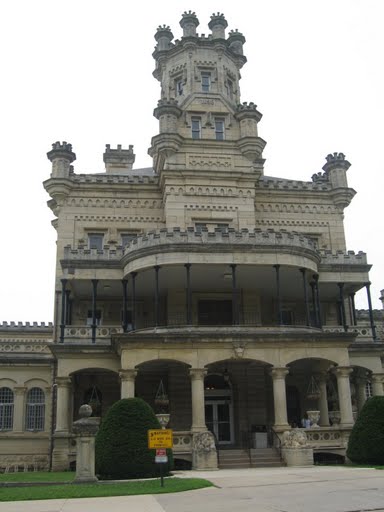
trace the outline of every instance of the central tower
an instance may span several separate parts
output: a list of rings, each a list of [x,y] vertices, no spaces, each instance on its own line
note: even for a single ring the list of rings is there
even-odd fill
[[[255,103],[240,103],[240,70],[247,60],[243,53],[245,38],[238,30],[232,31],[226,36],[227,21],[222,13],[213,14],[209,23],[210,35],[196,34],[199,21],[194,11],[184,12],[180,22],[183,32],[181,40],[175,40],[170,27],[164,25],[158,27],[155,37],[157,43],[153,56],[156,62],[154,76],[161,82],[161,98],[153,113],[159,121],[159,134],[153,137],[149,153],[153,158],[154,171],[161,176],[160,182],[163,188],[167,227],[182,226],[187,218],[187,227],[194,221],[179,210],[176,220],[167,215],[169,205],[180,203],[181,196],[200,195],[210,196],[212,202],[229,204],[232,197],[238,196],[246,188],[249,200],[254,194],[255,184],[263,173],[263,163],[262,152],[266,143],[258,135],[258,123],[262,117]],[[237,218],[227,224],[238,229],[246,226],[240,220],[242,213],[238,211]],[[179,199],[171,198],[177,193]],[[250,213],[248,204],[245,209]]]

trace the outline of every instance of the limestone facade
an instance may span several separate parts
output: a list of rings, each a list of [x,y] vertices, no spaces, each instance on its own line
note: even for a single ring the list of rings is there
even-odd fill
[[[370,393],[383,394],[382,327],[376,324],[369,295],[369,268],[365,252],[347,251],[342,214],[356,193],[348,186],[347,173],[350,164],[342,153],[329,154],[321,170],[305,182],[265,175],[263,152],[266,143],[259,135],[260,113],[254,103],[240,103],[240,70],[247,60],[243,51],[245,37],[236,30],[226,35],[227,22],[220,12],[211,16],[209,37],[197,35],[199,22],[194,12],[183,13],[181,40],[174,40],[170,27],[160,26],[156,33],[154,77],[160,82],[161,95],[153,114],[159,121],[159,133],[152,138],[149,153],[153,160],[152,168],[134,169],[134,147],[105,147],[105,174],[77,174],[74,169],[76,156],[70,143],[56,141],[47,155],[52,164],[51,176],[43,183],[49,195],[57,237],[55,325],[49,326],[4,325],[0,330],[0,467],[32,463],[39,456],[39,464],[65,470],[75,460],[76,448],[71,426],[82,403],[92,403],[95,416],[102,416],[119,397],[141,396],[156,408],[155,397],[161,380],[169,397],[170,426],[175,432],[175,457],[196,462],[202,459],[193,450],[199,435],[208,429],[214,434],[217,447],[250,447],[253,433],[266,431],[269,443],[293,424],[299,425],[307,410],[320,410],[320,436],[308,435],[312,449],[342,452],[355,415]],[[28,391],[33,388],[43,389],[44,423],[41,419],[42,408],[35,404],[37,418],[27,428]],[[354,304],[354,293],[367,288],[367,314],[357,315]],[[310,383],[315,382],[316,393],[308,393]]]

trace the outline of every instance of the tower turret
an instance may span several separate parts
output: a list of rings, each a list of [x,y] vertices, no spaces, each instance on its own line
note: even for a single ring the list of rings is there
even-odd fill
[[[76,160],[76,154],[72,150],[72,145],[65,141],[61,142],[57,141],[52,144],[52,148],[47,154],[48,159],[52,162],[52,167],[51,178],[65,178],[69,176],[71,169],[71,163]]]
[[[182,14],[182,18],[180,21],[180,26],[182,27],[183,31],[183,37],[196,37],[197,35],[196,30],[199,25],[199,21],[195,13],[196,12],[188,11],[190,12],[185,12]]]
[[[154,37],[157,42],[156,51],[166,51],[170,49],[172,45],[173,35],[169,26],[163,25],[158,27],[156,33]]]
[[[351,165],[345,158],[345,154],[336,152],[332,154],[328,154],[326,158],[327,162],[323,167],[324,173],[332,187],[332,194],[335,205],[342,210],[349,205],[356,192],[352,189],[348,187],[346,172]]]
[[[132,170],[133,164],[135,161],[135,155],[133,151],[133,145],[129,145],[128,149],[123,149],[121,144],[117,145],[117,149],[111,149],[110,144],[106,144],[106,149],[103,155],[103,159],[106,168],[106,172],[110,174],[125,174]]]
[[[211,16],[211,20],[208,25],[208,26],[212,32],[212,39],[225,39],[225,29],[227,28],[228,24],[223,14],[218,12],[216,15],[214,12]]]

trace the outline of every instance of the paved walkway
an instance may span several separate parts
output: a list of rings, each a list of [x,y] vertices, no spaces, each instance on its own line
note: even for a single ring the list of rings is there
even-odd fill
[[[384,471],[343,467],[315,467],[306,468],[285,468],[230,470],[224,470],[213,472],[177,472],[178,477],[201,477],[212,481],[216,487],[173,494],[121,497],[0,503],[0,512],[104,512],[108,510],[115,512],[251,512],[384,512]]]

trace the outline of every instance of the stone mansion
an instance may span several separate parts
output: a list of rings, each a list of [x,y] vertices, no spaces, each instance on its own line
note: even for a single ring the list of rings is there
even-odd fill
[[[198,19],[194,12],[185,12],[181,18],[182,37],[176,41],[169,26],[157,27],[154,76],[161,84],[161,96],[153,112],[160,126],[148,150],[154,164],[149,168],[134,168],[135,156],[133,146],[107,145],[103,156],[105,173],[83,174],[74,171],[75,152],[68,142],[55,142],[47,155],[52,166],[50,176],[44,183],[57,234],[57,246],[54,324],[0,324],[0,471],[23,467],[67,469],[75,462],[76,442],[71,428],[81,404],[91,403],[95,415],[103,417],[112,403],[121,398],[140,396],[156,409],[159,390],[163,393],[175,439],[174,457],[202,467],[194,456],[196,435],[209,431],[213,433],[221,467],[225,466],[226,454],[237,451],[238,464],[256,465],[278,446],[281,434],[310,415],[306,411],[319,411],[318,428],[306,427],[308,440],[315,453],[343,454],[354,419],[369,395],[383,395],[384,355],[382,311],[372,311],[367,254],[347,250],[342,214],[355,195],[346,178],[350,164],[343,153],[329,153],[321,170],[304,182],[265,175],[263,153],[266,143],[259,135],[260,113],[254,103],[240,101],[240,71],[247,60],[243,52],[245,37],[235,29],[226,34],[227,22],[221,13],[211,15],[208,36],[197,35]],[[365,312],[355,311],[354,294],[365,287],[368,303]]]

